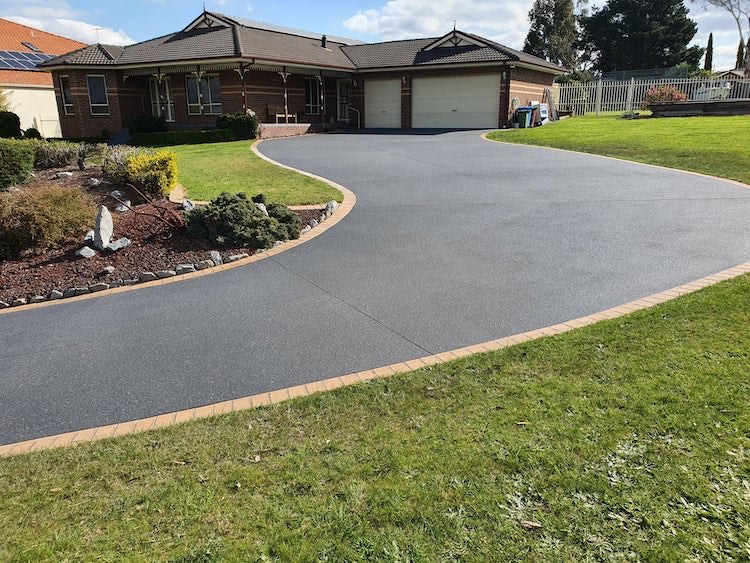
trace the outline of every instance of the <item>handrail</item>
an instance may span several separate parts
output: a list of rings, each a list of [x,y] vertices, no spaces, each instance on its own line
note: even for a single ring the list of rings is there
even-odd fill
[[[354,111],[357,115],[357,130],[361,129],[361,114],[360,110],[358,110],[350,105],[348,105],[348,110]]]

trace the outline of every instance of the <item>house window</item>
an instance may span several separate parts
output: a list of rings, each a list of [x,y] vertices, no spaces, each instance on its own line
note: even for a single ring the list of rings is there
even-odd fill
[[[87,75],[87,83],[90,105],[91,115],[110,115],[105,77],[102,75]]]
[[[73,115],[73,102],[72,93],[70,85],[70,80],[69,76],[59,76],[59,83],[62,101],[63,106],[65,115]]]
[[[321,112],[321,107],[320,84],[317,78],[305,78],[305,113],[309,115],[319,115]]]
[[[188,115],[218,115],[222,113],[221,95],[220,86],[220,80],[218,75],[205,75],[199,78],[195,76],[186,76],[186,84],[188,111]]]

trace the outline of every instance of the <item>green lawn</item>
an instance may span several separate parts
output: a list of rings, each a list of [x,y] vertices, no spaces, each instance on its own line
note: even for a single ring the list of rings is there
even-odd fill
[[[750,279],[745,276],[636,314],[500,351],[271,407],[208,419],[141,435],[0,460],[0,561],[136,560],[141,561],[625,561],[738,561],[750,556]]]
[[[509,142],[554,147],[615,157],[647,163],[694,171],[750,183],[750,116],[724,117],[656,118],[625,120],[618,117],[586,117],[572,118],[539,128],[496,132],[489,135],[490,139]]]
[[[188,197],[197,200],[209,200],[223,192],[235,193],[244,191],[250,195],[264,193],[269,201],[280,202],[290,205],[299,205],[325,203],[331,200],[342,201],[343,197],[341,193],[324,183],[292,171],[275,166],[257,157],[251,150],[251,141],[230,142],[196,145],[183,145],[167,147],[178,154],[178,181],[188,190]]]

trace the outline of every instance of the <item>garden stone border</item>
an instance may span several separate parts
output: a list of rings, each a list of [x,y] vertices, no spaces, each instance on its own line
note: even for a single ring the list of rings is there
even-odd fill
[[[288,241],[278,241],[273,248],[257,251],[251,256],[244,254],[237,254],[222,258],[222,264],[216,264],[214,260],[208,259],[192,264],[193,271],[187,268],[188,264],[175,264],[174,270],[165,270],[157,272],[142,271],[137,279],[117,280],[112,283],[97,283],[87,287],[68,288],[66,291],[54,290],[47,295],[40,295],[30,298],[16,298],[10,302],[0,301],[0,315],[25,311],[129,291],[186,280],[244,266],[281,253],[296,247],[324,233],[346,217],[356,205],[356,195],[349,189],[328,179],[278,163],[259,152],[257,148],[263,141],[258,139],[250,148],[259,157],[276,166],[297,172],[305,176],[324,182],[343,194],[343,202],[335,206],[326,205],[320,217],[312,220],[302,230],[299,238]]]

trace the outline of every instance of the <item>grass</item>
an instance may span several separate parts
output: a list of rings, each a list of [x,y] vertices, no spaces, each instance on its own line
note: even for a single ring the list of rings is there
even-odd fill
[[[750,131],[750,116],[720,117],[656,118],[625,120],[618,117],[586,117],[571,118],[539,128],[496,132],[488,136],[494,140],[517,143],[553,147],[615,157],[641,162],[703,173],[735,180],[750,184],[750,155],[746,140]]]
[[[208,419],[145,434],[0,460],[0,561],[121,560],[158,561],[599,561],[726,561],[750,559],[750,276],[744,276],[644,311],[553,337],[391,378],[256,410]]]
[[[256,156],[250,149],[252,141],[231,142],[196,145],[182,145],[167,147],[176,152],[178,160],[179,181],[186,189],[190,198],[197,200],[210,200],[225,191],[231,193],[245,192],[249,195],[264,193],[269,201],[284,203],[288,205],[300,205],[324,203],[333,200],[340,202],[344,199],[341,193],[323,182],[286,169],[275,166]]]

